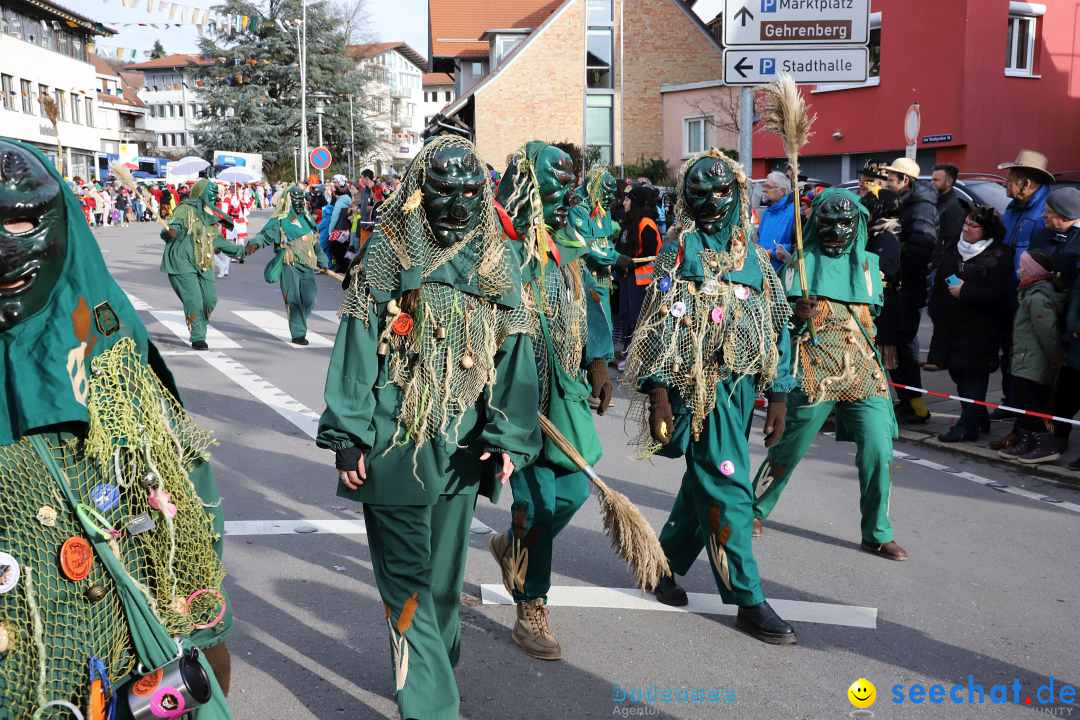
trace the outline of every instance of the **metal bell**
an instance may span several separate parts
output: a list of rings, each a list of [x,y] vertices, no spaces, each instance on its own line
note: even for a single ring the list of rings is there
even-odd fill
[[[101,585],[95,584],[89,587],[85,592],[85,596],[88,601],[92,603],[97,603],[105,597],[107,591]]]
[[[440,325],[436,328],[435,333],[435,338],[438,340],[442,340],[446,339],[447,335],[447,331],[445,327]]]
[[[153,488],[158,487],[159,481],[157,475],[153,472],[148,472],[142,479],[142,483],[145,487],[149,488]]]

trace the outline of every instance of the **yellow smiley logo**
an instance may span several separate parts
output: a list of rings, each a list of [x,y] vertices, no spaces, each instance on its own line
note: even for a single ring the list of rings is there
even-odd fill
[[[854,707],[862,709],[867,708],[873,705],[876,699],[876,689],[874,685],[864,678],[860,678],[851,685],[848,689],[848,696],[849,700]]]

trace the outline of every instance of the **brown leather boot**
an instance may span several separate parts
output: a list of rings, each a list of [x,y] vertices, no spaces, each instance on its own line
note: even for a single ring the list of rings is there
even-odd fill
[[[991,442],[989,445],[990,450],[999,451],[1009,449],[1018,444],[1021,438],[1020,434],[1019,434],[1014,431],[1010,431],[1007,435],[997,440]]]
[[[517,621],[513,629],[512,640],[531,657],[544,660],[561,660],[561,647],[551,631],[549,624],[548,612],[543,597],[517,604]]]
[[[752,538],[757,538],[762,536],[764,527],[763,522],[760,518],[754,517],[752,527]]]
[[[886,559],[896,561],[905,561],[909,559],[909,553],[901,547],[894,541],[890,541],[882,544],[862,542],[861,546],[862,550]]]

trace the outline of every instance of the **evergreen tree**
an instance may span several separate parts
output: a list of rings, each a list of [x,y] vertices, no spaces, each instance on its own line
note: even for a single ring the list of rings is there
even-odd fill
[[[300,146],[300,88],[297,35],[293,24],[301,16],[300,0],[271,0],[268,12],[244,0],[227,0],[219,9],[224,13],[251,17],[251,25],[244,32],[228,27],[214,27],[201,39],[201,52],[215,62],[198,68],[196,89],[206,106],[207,115],[200,119],[195,138],[207,159],[214,150],[263,153],[264,171],[272,178],[292,178],[294,149]],[[329,95],[323,120],[323,140],[334,156],[334,165],[326,172],[345,172],[348,165],[347,149],[350,141],[349,98],[353,97],[356,154],[359,158],[372,142],[371,132],[361,118],[360,109],[363,105],[363,79],[354,61],[346,57],[346,39],[339,12],[320,2],[307,8],[307,94],[308,141],[311,147],[318,145],[318,120],[311,95],[319,92]]]
[[[163,57],[167,54],[163,46],[159,40],[155,40],[151,51],[149,55],[150,59],[158,59]]]

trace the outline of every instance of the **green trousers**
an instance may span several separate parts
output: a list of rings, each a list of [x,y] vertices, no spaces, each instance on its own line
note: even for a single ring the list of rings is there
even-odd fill
[[[767,518],[779,499],[796,466],[809,448],[834,407],[836,411],[837,439],[856,442],[856,464],[859,474],[862,541],[879,545],[893,540],[893,531],[889,517],[890,465],[896,428],[892,405],[888,398],[873,397],[855,402],[826,402],[810,405],[803,393],[797,391],[789,394],[785,433],[780,442],[769,450],[767,459],[757,472],[754,515],[762,519]]]
[[[608,360],[614,358],[613,333],[610,298],[610,288],[594,282],[589,289],[586,302],[588,335],[587,342],[587,351],[588,359],[601,358]]]
[[[213,271],[211,270],[204,274],[195,272],[168,275],[170,284],[181,301],[184,315],[190,331],[190,342],[205,341],[209,319],[217,303],[216,288]]]
[[[718,590],[725,603],[748,607],[765,601],[751,544],[753,491],[750,479],[748,436],[756,395],[753,378],[743,376],[737,379],[721,382],[717,389],[716,409],[705,419],[700,438],[690,441],[685,455],[687,468],[668,520],[660,534],[660,541],[673,572],[679,575],[686,574],[703,549],[707,549]]]
[[[443,495],[431,506],[364,505],[364,514],[374,576],[390,622],[395,626],[391,632],[391,656],[396,682],[396,699],[402,719],[431,720],[458,720],[460,698],[453,670],[460,654],[460,596],[463,584],[470,530],[477,497],[474,484],[472,490],[453,495]],[[401,677],[401,651],[394,652],[394,643],[408,646],[407,672]],[[411,624],[401,615],[407,606],[412,614]]]
[[[317,287],[313,273],[310,268],[303,267],[299,269],[294,265],[287,265],[283,267],[279,283],[285,305],[287,309],[291,338],[298,338],[305,337],[307,332],[307,321],[316,303]]]
[[[510,481],[514,499],[512,514],[516,523],[523,523],[528,560],[524,593],[514,591],[515,602],[523,602],[541,597],[546,598],[551,585],[551,571],[554,540],[588,498],[590,491],[589,478],[583,473],[564,473],[540,463],[535,463],[522,470],[515,472]],[[507,532],[514,533],[513,527]]]

